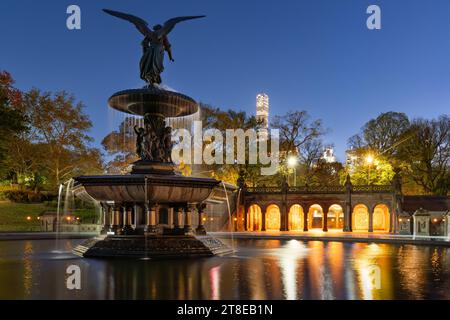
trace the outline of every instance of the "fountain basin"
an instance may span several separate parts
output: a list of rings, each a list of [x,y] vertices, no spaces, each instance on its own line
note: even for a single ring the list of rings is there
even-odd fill
[[[82,176],[75,178],[76,183],[74,187],[75,194],[85,192],[94,199],[101,202],[107,201],[122,202],[142,202],[149,201],[155,203],[200,203],[212,197],[223,199],[220,190],[212,191],[216,188],[220,187],[221,182],[214,179],[185,177],[176,175],[140,174],[130,174],[132,175],[90,176]]]
[[[146,114],[157,114],[166,117],[180,117],[195,114],[198,110],[198,105],[196,101],[189,97],[180,93],[164,90],[154,87],[146,87],[148,88],[136,89],[130,89],[118,92],[112,95],[109,99],[109,105],[113,108],[119,111],[131,114],[143,116]]]

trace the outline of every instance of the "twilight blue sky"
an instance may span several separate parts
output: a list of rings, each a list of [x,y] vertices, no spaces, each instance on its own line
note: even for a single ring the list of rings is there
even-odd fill
[[[450,1],[446,0],[289,0],[268,1],[242,0],[138,0],[129,1],[71,0],[0,0],[0,68],[11,72],[19,88],[27,90],[33,87],[51,91],[66,90],[73,93],[87,106],[86,111],[95,123],[92,132],[97,146],[119,116],[109,111],[106,101],[113,92],[142,85],[138,73],[141,36],[133,26],[104,14],[100,8],[108,8],[140,15],[153,25],[173,16],[207,14],[208,18],[179,25],[170,35],[176,62],[172,65],[166,58],[166,70],[162,78],[167,85],[196,99],[225,109],[232,108],[254,113],[255,97],[258,92],[268,92],[271,102],[271,115],[284,113],[289,110],[307,110],[314,118],[322,118],[330,131],[325,141],[335,144],[338,157],[343,160],[348,137],[356,133],[365,122],[383,112],[392,110],[405,112],[412,117],[434,117],[450,111]],[[69,31],[66,27],[66,7],[71,4],[80,5],[82,12],[82,31]],[[382,31],[371,31],[366,28],[366,8],[371,4],[378,4],[382,10]]]

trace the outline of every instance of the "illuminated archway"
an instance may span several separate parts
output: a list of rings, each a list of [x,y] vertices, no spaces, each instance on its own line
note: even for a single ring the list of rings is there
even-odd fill
[[[296,204],[292,206],[291,207],[289,212],[288,221],[288,230],[291,231],[303,231],[304,227],[304,213],[303,209],[300,205]]]
[[[382,204],[380,204],[375,207],[373,215],[373,228],[374,232],[389,232],[390,224],[390,218],[389,209],[386,205]]]
[[[262,217],[261,208],[257,205],[253,205],[249,207],[247,215],[247,230],[250,231],[261,231],[262,225]]]
[[[352,221],[353,231],[365,231],[367,232],[369,228],[369,212],[367,206],[366,206],[362,204],[359,204],[354,207],[352,217]]]
[[[267,208],[266,213],[266,224],[265,226],[267,231],[280,231],[281,221],[281,216],[279,208],[277,205],[271,205]]]
[[[344,225],[344,215],[342,207],[339,205],[335,204],[331,206],[330,205],[327,216],[327,223],[328,229],[343,229]]]
[[[311,229],[322,229],[323,227],[323,210],[321,206],[316,204],[314,204],[309,208],[308,215],[308,228]]]

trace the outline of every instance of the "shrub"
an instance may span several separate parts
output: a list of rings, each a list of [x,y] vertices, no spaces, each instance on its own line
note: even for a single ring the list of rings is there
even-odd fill
[[[3,197],[12,202],[21,203],[41,202],[42,198],[41,194],[32,191],[22,190],[10,190],[2,192],[3,196]]]

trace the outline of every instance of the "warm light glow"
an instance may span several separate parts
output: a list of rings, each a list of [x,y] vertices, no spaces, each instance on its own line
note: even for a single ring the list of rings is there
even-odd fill
[[[78,218],[77,216],[76,220],[80,220],[79,216]]]
[[[432,221],[436,223],[438,220],[436,218]]]
[[[287,160],[288,166],[290,167],[294,167],[296,166],[298,161],[296,156],[290,156]]]
[[[40,217],[37,217],[38,220],[40,220]]]
[[[234,220],[235,221],[239,220],[235,217]]]
[[[368,156],[367,154],[366,160],[367,164],[371,165],[374,161],[374,157],[373,156],[369,154]]]
[[[280,211],[278,206],[274,205],[270,205],[267,209],[266,214],[266,230],[269,231],[278,231],[280,230],[281,222],[281,216]]]
[[[28,217],[26,218],[29,222],[32,218],[29,216],[27,216]]]
[[[69,221],[71,220],[71,217],[66,217],[66,220]]]
[[[205,221],[207,220],[204,216],[202,220]]]
[[[402,222],[402,219],[400,217],[399,222]]]

